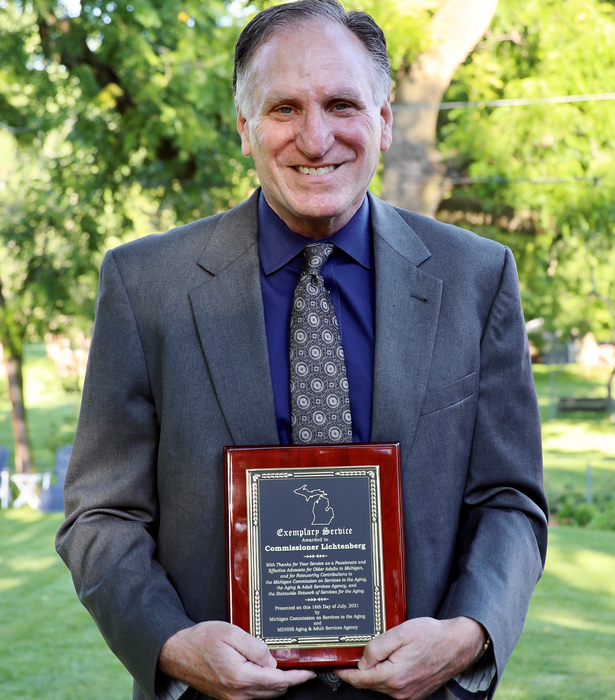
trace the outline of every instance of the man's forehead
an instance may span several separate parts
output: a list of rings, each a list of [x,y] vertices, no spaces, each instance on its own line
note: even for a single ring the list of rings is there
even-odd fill
[[[338,24],[309,22],[292,28],[279,29],[258,48],[252,60],[252,68],[257,79],[255,87],[269,101],[293,99],[297,80],[317,85],[328,94],[331,99],[356,99],[365,93],[366,82],[369,78],[369,55],[360,40],[346,28]],[[286,78],[292,78],[293,83],[289,84]]]
[[[277,43],[288,42],[292,46],[296,46],[297,37],[313,37],[313,41],[318,38],[329,37],[338,45],[350,42],[367,53],[363,44],[355,34],[348,28],[336,22],[313,19],[309,19],[294,25],[278,27],[269,34],[256,49],[256,54]],[[343,51],[341,45],[339,50]]]

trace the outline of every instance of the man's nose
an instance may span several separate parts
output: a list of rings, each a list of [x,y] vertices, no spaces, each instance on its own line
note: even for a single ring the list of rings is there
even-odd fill
[[[297,134],[296,143],[299,150],[311,159],[316,159],[320,158],[326,154],[332,145],[334,140],[334,134],[325,114],[319,109],[308,110]]]

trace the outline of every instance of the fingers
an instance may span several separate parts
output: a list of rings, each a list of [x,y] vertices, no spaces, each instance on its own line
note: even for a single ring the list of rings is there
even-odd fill
[[[476,655],[476,647],[484,637],[485,633],[478,623],[462,618],[441,621],[430,618],[417,618],[405,622],[371,641],[366,647],[357,669],[351,669],[336,671],[339,677],[355,687],[374,690],[388,695],[398,700],[419,700],[427,696],[472,662]]]
[[[367,670],[375,666],[386,659],[396,650],[408,642],[404,638],[399,627],[396,627],[373,639],[366,645],[363,656],[358,663],[359,670]]]
[[[234,651],[241,655],[242,668],[240,673],[241,685],[251,689],[251,697],[275,697],[284,693],[288,687],[301,684],[316,676],[312,671],[300,670],[283,671],[277,668],[277,661],[271,654],[266,644],[237,627],[229,625],[229,633],[225,641]]]
[[[387,659],[369,670],[351,669],[344,669],[335,671],[339,678],[348,683],[356,688],[367,688],[381,692],[387,692],[387,682],[393,671],[391,664]]]
[[[313,679],[316,675],[313,671],[305,670],[295,670],[281,671],[280,669],[279,673],[283,673],[288,688],[289,687],[302,684],[309,680]]]
[[[338,677],[343,681],[349,684],[358,689],[364,688],[362,682],[361,684],[361,679],[364,672],[360,671],[357,669],[336,669],[335,672]]]
[[[223,621],[208,621],[177,633],[166,642],[159,657],[159,666],[162,671],[211,697],[221,700],[248,700],[276,697],[285,693],[288,687],[302,683],[314,677],[314,672],[302,670],[284,671],[279,669],[267,646],[237,627]]]
[[[264,668],[266,667],[275,668],[277,664],[276,660],[271,654],[268,647],[264,642],[253,637],[240,628],[234,626],[230,626],[228,637],[224,640],[228,644],[249,661]]]
[[[301,684],[313,678],[315,675],[312,671],[298,670],[283,671],[276,668],[264,668],[246,663],[239,676],[237,686],[233,689],[239,692],[234,698],[269,698],[276,697],[285,693],[289,687]]]

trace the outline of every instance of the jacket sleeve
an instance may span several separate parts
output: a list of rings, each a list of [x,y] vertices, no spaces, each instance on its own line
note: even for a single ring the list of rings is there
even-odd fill
[[[493,695],[496,685],[521,633],[533,590],[542,573],[546,554],[547,534],[547,507],[543,488],[540,422],[514,260],[511,251],[507,249],[498,290],[492,302],[481,340],[477,414],[459,529],[455,570],[451,586],[439,614],[440,619],[467,616],[481,623],[491,637],[497,672],[496,682],[492,684],[489,695]]]
[[[78,596],[93,618],[109,646],[127,668],[148,698],[154,698],[158,655],[164,642],[175,633],[194,624],[187,616],[176,592],[155,557],[158,510],[156,479],[159,426],[137,323],[113,253],[108,252],[102,264],[95,323],[77,432],[65,485],[65,503],[66,519],[56,538],[57,551],[70,569]]]

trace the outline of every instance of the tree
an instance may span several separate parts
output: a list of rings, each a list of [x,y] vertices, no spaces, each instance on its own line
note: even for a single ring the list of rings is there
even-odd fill
[[[71,224],[79,208],[75,194],[59,190],[56,183],[41,167],[40,161],[18,152],[7,138],[1,138],[0,143],[6,164],[1,182],[0,201],[3,214],[0,254],[0,341],[3,346],[9,386],[15,442],[15,463],[17,471],[30,471],[33,467],[29,443],[23,393],[23,378],[22,369],[24,342],[28,338],[39,336],[47,329],[67,330],[70,325],[88,318],[93,314],[93,302],[96,274],[93,254],[101,243],[95,230],[91,236]]]
[[[232,53],[238,25],[221,0],[205,3],[187,0],[179,7],[169,0],[136,0],[132,3],[92,0],[73,13],[61,0],[0,0],[0,126],[4,131],[2,147],[7,157],[0,168],[0,199],[6,212],[0,221],[0,337],[8,363],[18,470],[32,469],[23,399],[21,367],[24,341],[38,337],[47,329],[62,331],[91,322],[98,266],[104,247],[135,234],[163,228],[224,209],[243,198],[254,182],[253,173],[241,163],[230,84]]]
[[[602,340],[610,340],[615,326],[612,309],[615,304],[615,186],[615,123],[612,100],[455,110],[440,114],[439,147],[446,162],[452,189],[441,203],[436,218],[467,226],[512,247],[519,269],[525,313],[528,318],[544,317],[546,329],[565,337],[592,331]],[[613,92],[615,25],[612,4],[595,0],[548,0],[519,3],[514,0],[502,0],[488,35],[457,73],[444,99],[478,101],[505,98],[531,98]]]
[[[491,23],[498,0],[441,0],[427,30],[429,41],[428,48],[411,62],[403,60],[397,68],[397,84],[394,103],[395,117],[393,128],[394,147],[384,156],[383,197],[390,203],[433,217],[442,196],[442,177],[444,170],[436,144],[436,126],[441,100],[455,72],[485,33]]]

